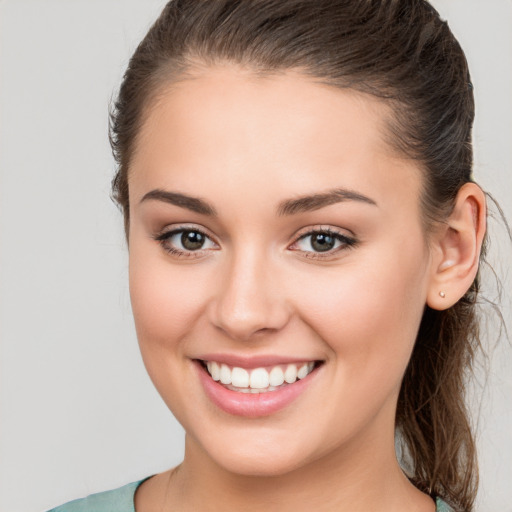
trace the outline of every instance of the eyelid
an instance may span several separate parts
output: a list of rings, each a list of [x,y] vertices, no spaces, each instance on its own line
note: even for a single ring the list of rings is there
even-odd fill
[[[162,229],[152,235],[155,240],[164,239],[170,235],[178,232],[185,231],[196,231],[200,233],[209,238],[217,244],[214,239],[215,237],[208,230],[203,227],[199,225],[195,224],[183,223],[185,224],[173,224],[167,225]]]
[[[212,235],[204,228],[195,224],[179,224],[175,225],[169,225],[150,237],[156,240],[165,251],[177,257],[188,258],[199,258],[203,256],[207,253],[213,250],[217,250],[220,248],[218,243]],[[175,235],[185,231],[188,231],[200,233],[216,246],[216,248],[210,248],[194,250],[184,250],[166,245],[167,242]]]
[[[297,240],[307,235],[320,232],[325,233],[325,232],[340,236],[344,238],[352,239],[356,239],[355,233],[348,229],[335,226],[328,224],[316,224],[318,225],[313,225],[302,228],[297,231],[294,236],[294,239]]]
[[[350,231],[328,225],[320,225],[303,228],[296,233],[294,237],[294,241],[286,247],[290,250],[301,253],[304,257],[318,259],[328,259],[337,255],[338,253],[354,247],[359,242],[350,230],[351,235],[344,234],[343,231]],[[192,258],[198,258],[203,256],[210,251],[220,249],[220,245],[210,233],[208,230],[196,224],[188,224],[184,224],[168,225],[163,229],[152,235],[153,239],[158,242],[165,251],[177,257]],[[169,246],[167,241],[175,235],[185,231],[191,231],[200,233],[217,247],[211,248],[192,250],[181,249]],[[297,244],[302,240],[308,237],[320,233],[329,235],[336,239],[341,244],[338,246],[323,252],[313,250],[309,251],[296,248]]]
[[[359,242],[353,233],[349,235],[345,234],[338,228],[334,228],[333,226],[320,225],[318,226],[313,226],[301,229],[295,236],[294,241],[287,248],[302,253],[303,256],[307,258],[320,259],[327,259],[335,257],[338,253],[355,247]],[[324,252],[310,251],[306,251],[299,249],[294,249],[298,242],[308,237],[318,233],[330,235],[342,243],[340,246]]]

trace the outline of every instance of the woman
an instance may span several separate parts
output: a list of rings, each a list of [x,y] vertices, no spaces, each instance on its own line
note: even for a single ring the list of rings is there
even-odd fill
[[[464,377],[479,341],[475,309],[480,254],[484,245],[486,209],[484,192],[472,181],[471,131],[474,114],[472,86],[463,51],[430,4],[419,0],[358,1],[276,0],[209,1],[170,1],[132,57],[112,116],[111,142],[119,165],[113,193],[123,210],[130,257],[130,291],[138,338],[146,369],[163,399],[186,430],[185,458],[178,467],[134,484],[59,507],[55,511],[88,510],[310,510],[421,511],[472,510],[476,488],[475,448],[464,403]],[[399,462],[394,451],[396,435],[402,448]]]

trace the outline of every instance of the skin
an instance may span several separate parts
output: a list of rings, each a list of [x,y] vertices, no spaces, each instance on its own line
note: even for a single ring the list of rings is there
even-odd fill
[[[138,512],[153,510],[260,510],[435,511],[434,502],[409,483],[397,463],[394,448],[394,419],[399,389],[426,303],[440,309],[455,303],[472,282],[484,228],[484,199],[476,186],[467,185],[449,222],[428,241],[422,230],[419,196],[423,177],[416,163],[394,154],[384,141],[388,107],[370,96],[329,88],[293,72],[257,79],[250,71],[229,65],[198,70],[192,78],[164,89],[144,120],[130,172],[130,289],[137,332],[144,363],[159,393],[186,431],[185,461],[174,471],[155,476],[139,487],[135,504]],[[280,412],[261,418],[243,418],[225,413],[210,402],[198,379],[191,360],[207,353],[284,355],[324,361],[315,379],[300,397]],[[280,215],[277,208],[283,201],[340,188],[358,192],[376,203],[348,200],[293,215]],[[155,236],[184,225],[189,229],[198,228],[210,237],[205,249],[183,255],[170,254]],[[206,215],[156,199],[142,200],[148,192],[159,189],[204,199],[216,210],[217,216]],[[321,231],[327,228],[356,241],[318,257],[307,239],[297,240],[311,230]]]

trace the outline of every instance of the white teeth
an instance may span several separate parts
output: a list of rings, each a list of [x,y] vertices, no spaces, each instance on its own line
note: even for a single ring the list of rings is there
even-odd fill
[[[255,393],[271,391],[278,389],[283,385],[292,384],[298,379],[303,379],[314,370],[315,364],[313,361],[302,363],[298,368],[296,364],[289,364],[285,367],[281,365],[277,365],[268,371],[266,368],[257,368],[250,371],[240,367],[230,367],[226,364],[213,361],[207,361],[206,364],[207,369],[213,380],[220,382],[230,389],[247,393]]]
[[[290,364],[289,364],[286,369],[284,373],[284,378],[286,382],[290,384],[295,382],[297,378],[297,369],[296,365]]]
[[[249,387],[249,374],[244,368],[234,367],[231,372],[231,384],[236,387],[247,388]]]
[[[308,364],[304,364],[298,369],[297,374],[298,379],[302,379],[306,377],[308,374],[309,373],[308,368]]]
[[[254,389],[263,389],[269,387],[269,375],[267,371],[263,368],[257,368],[252,371],[250,377],[250,387]]]
[[[208,369],[213,379],[213,380],[218,381],[220,380],[220,368],[217,362],[210,362],[208,368]]]
[[[277,366],[272,369],[269,375],[269,382],[270,386],[279,386],[283,384],[284,382],[284,373],[281,367]]]
[[[220,368],[220,382],[223,384],[228,385],[226,384],[231,384],[231,372],[230,368],[226,365],[222,364]]]

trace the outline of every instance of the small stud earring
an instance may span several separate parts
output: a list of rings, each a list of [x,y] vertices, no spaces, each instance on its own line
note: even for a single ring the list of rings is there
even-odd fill
[[[446,296],[445,292],[444,291],[440,291],[439,294],[441,298],[445,298]]]

